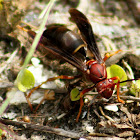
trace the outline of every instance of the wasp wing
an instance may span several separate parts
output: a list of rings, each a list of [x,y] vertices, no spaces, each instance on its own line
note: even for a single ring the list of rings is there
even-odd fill
[[[70,14],[73,21],[75,22],[79,29],[81,33],[83,39],[87,44],[88,49],[92,52],[90,53],[93,53],[95,57],[98,62],[99,63],[103,63],[103,60],[100,53],[97,45],[95,39],[91,25],[85,15],[79,11],[73,8],[72,7],[69,11]]]
[[[66,61],[70,63],[71,64],[76,67],[83,72],[87,70],[87,67],[85,63],[80,59],[68,52],[63,49],[59,49],[62,47],[58,47],[53,43],[55,42],[53,42],[45,37],[46,36],[42,36],[39,43],[38,49],[41,49],[41,47],[45,47],[45,49],[54,54],[55,55],[56,55],[62,58]],[[28,33],[32,38],[34,38],[36,33],[33,31],[29,30]]]

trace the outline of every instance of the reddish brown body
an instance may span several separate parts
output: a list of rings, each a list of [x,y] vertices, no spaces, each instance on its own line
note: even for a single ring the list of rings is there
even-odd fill
[[[115,85],[114,81],[111,79],[105,79],[105,80],[98,82],[96,86],[98,94],[99,94],[103,97],[107,99],[109,99],[112,95]]]
[[[92,82],[96,84],[97,83],[100,81],[101,81],[107,78],[107,73],[106,68],[104,63],[100,64],[96,61],[90,60],[91,61],[87,64],[88,66],[88,70],[87,70],[89,77]]]
[[[99,94],[103,97],[107,99],[111,97],[114,89],[115,85],[114,81],[111,79],[107,79],[107,74],[106,67],[104,63],[100,64],[96,61],[90,60],[87,65],[88,65],[88,71],[87,69],[88,76],[91,81],[96,84],[96,88],[98,92],[98,94]]]

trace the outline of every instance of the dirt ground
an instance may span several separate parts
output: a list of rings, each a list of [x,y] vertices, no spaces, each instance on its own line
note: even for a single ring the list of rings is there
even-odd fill
[[[33,92],[29,100],[33,107],[33,111],[27,102],[26,97],[29,92],[24,93],[18,90],[15,91],[6,108],[0,115],[0,139],[11,139],[52,140],[72,140],[76,139],[85,140],[97,140],[103,139],[107,140],[111,139],[115,140],[119,139],[140,140],[140,85],[132,88],[132,81],[126,83],[126,85],[120,88],[121,99],[125,100],[125,104],[119,103],[116,96],[116,90],[114,90],[114,94],[110,99],[98,98],[94,99],[92,104],[91,101],[98,93],[94,89],[84,96],[84,104],[81,115],[78,122],[75,121],[79,110],[80,101],[70,101],[70,93],[73,88],[77,87],[81,90],[85,88],[90,84],[83,78],[76,78],[73,80],[56,80],[45,84],[40,88]],[[65,25],[72,30],[79,33],[79,32],[75,24],[70,20],[69,9],[74,8],[78,9],[87,16],[92,26],[101,55],[103,56],[108,52],[110,53],[118,50],[122,50],[121,52],[113,56],[106,61],[106,65],[107,67],[113,64],[117,64],[122,67],[126,72],[128,79],[139,78],[140,68],[140,30],[139,26],[140,20],[140,2],[137,0],[125,0],[119,1],[115,0],[86,0],[76,0],[57,0],[54,4],[49,15],[47,25],[55,23]],[[29,35],[24,31],[18,28],[17,25],[36,31],[42,22],[42,14],[45,7],[49,1],[39,0],[41,1],[25,0],[8,0],[4,1],[0,1],[0,67],[0,111],[4,105],[8,95],[15,85],[14,83],[18,73],[21,69],[27,54],[33,41]],[[27,65],[34,75],[36,81],[35,86],[37,86],[48,78],[60,75],[68,75],[73,76],[81,74],[83,73],[75,67],[47,51],[41,51],[37,49],[34,54],[32,61]],[[44,97],[47,100],[44,100],[35,113],[35,109],[40,102]],[[35,63],[38,63],[36,67]]]

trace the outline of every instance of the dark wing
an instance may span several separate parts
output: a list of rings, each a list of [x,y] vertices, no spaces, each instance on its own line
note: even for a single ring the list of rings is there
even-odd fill
[[[72,7],[69,11],[70,14],[73,21],[75,22],[79,29],[81,33],[83,39],[87,44],[88,49],[93,53],[95,57],[98,62],[99,63],[103,63],[103,60],[100,53],[97,45],[95,39],[92,29],[91,25],[85,15],[79,11],[73,8]]]
[[[79,69],[79,70],[83,71],[83,72],[87,70],[87,68],[83,61],[80,59],[79,59],[75,56],[62,49],[62,50],[58,48],[61,48],[62,47],[58,47],[45,37],[43,36],[42,36],[39,43],[40,48],[38,49],[41,49],[41,47],[45,47],[46,49],[47,50],[55,55],[57,55],[64,59],[64,60],[68,62]],[[36,33],[33,31],[29,30],[28,33],[33,39]]]

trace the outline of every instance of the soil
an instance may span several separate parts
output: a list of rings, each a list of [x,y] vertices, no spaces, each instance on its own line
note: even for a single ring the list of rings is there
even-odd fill
[[[120,88],[121,99],[125,100],[125,104],[119,103],[116,96],[116,92],[114,89],[114,94],[110,99],[98,98],[94,98],[98,93],[94,89],[84,96],[84,105],[78,123],[76,119],[79,111],[80,101],[71,101],[70,96],[70,91],[76,87],[81,90],[91,85],[85,78],[78,77],[73,80],[56,80],[45,84],[40,88],[33,92],[28,101],[26,97],[30,90],[25,93],[17,89],[14,93],[13,97],[8,101],[8,105],[0,115],[0,139],[27,139],[36,140],[40,139],[53,140],[69,140],[78,139],[82,140],[109,139],[127,139],[129,140],[134,139],[140,140],[140,86],[131,86],[135,82],[130,81],[124,86]],[[122,50],[121,52],[113,56],[106,61],[106,65],[107,67],[113,64],[116,64],[124,68],[129,79],[139,79],[140,67],[140,30],[139,26],[140,16],[140,4],[137,0],[115,1],[90,1],[80,0],[75,2],[74,0],[67,0],[63,1],[59,0],[54,3],[48,18],[47,25],[54,23],[66,25],[69,29],[78,32],[76,25],[70,20],[68,10],[71,8],[76,8],[83,12],[89,20],[93,28],[94,34],[102,56],[103,56],[108,52],[110,53],[118,50]],[[1,102],[0,110],[2,110],[9,93],[15,89],[15,81],[17,76],[21,69],[30,47],[33,40],[28,34],[17,27],[19,25],[27,29],[37,31],[42,21],[41,13],[48,3],[48,1],[39,0],[41,1],[26,0],[22,1],[10,0],[0,2],[0,57],[0,82],[0,104]],[[45,50],[41,51],[38,48],[33,55],[35,61],[32,60],[28,65],[28,67],[34,75],[36,80],[35,86],[46,80],[46,79],[60,75],[66,75],[75,76],[84,74],[73,66],[59,57]],[[36,112],[35,110],[38,104],[45,98],[37,110]],[[29,100],[32,105],[33,109],[29,105]],[[40,62],[35,66],[36,61]]]

